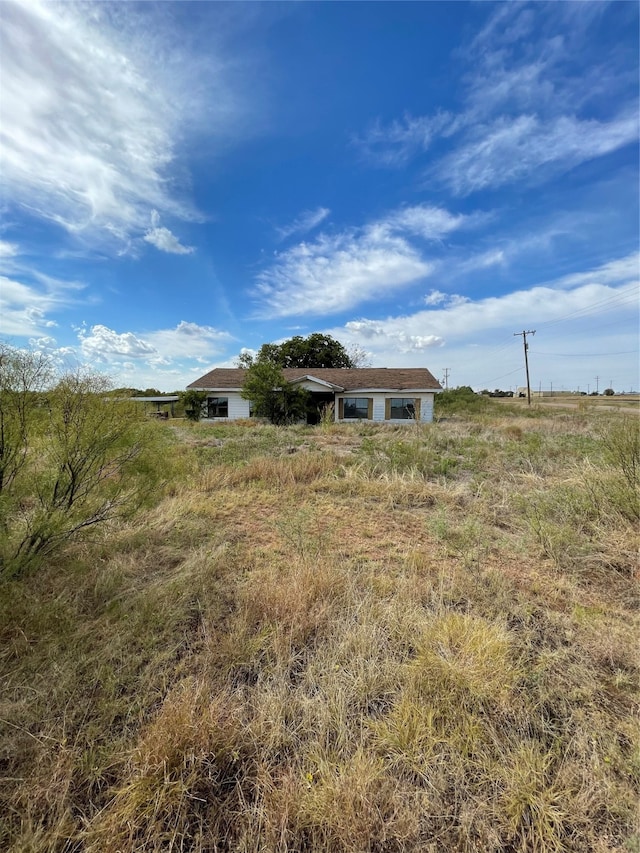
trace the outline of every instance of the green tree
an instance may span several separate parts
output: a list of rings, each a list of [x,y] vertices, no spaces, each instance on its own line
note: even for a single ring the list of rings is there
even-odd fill
[[[250,353],[242,352],[238,359],[239,367],[249,367],[254,361],[258,363],[269,362],[277,365],[282,368],[351,368],[357,366],[356,359],[362,359],[365,355],[359,350],[354,350],[353,358],[341,343],[330,336],[317,333],[313,333],[307,337],[295,336],[280,344],[268,343],[262,345],[255,359],[251,359]]]
[[[199,391],[194,389],[190,389],[180,393],[180,399],[184,408],[185,416],[188,420],[197,421],[201,419],[203,412],[203,407],[207,398],[207,393],[203,391]]]
[[[278,424],[289,423],[305,416],[308,395],[305,390],[289,383],[285,380],[281,367],[270,361],[257,361],[248,369],[241,393],[242,397],[252,401],[254,405],[254,412],[257,416],[267,418],[271,423]]]
[[[28,460],[29,438],[37,428],[41,403],[40,393],[52,382],[53,372],[49,359],[42,354],[16,349],[0,342],[0,496],[8,491]]]
[[[41,356],[2,346],[0,362],[0,429],[2,447],[0,506],[0,578],[17,576],[64,543],[90,528],[138,506],[149,483],[149,467],[143,472],[146,451],[151,449],[152,437],[150,427],[135,404],[108,397],[108,382],[103,376],[86,373],[67,374],[54,382],[51,364]]]

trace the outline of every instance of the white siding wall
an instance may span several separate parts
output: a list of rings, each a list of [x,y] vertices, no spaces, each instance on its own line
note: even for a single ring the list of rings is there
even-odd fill
[[[384,421],[385,417],[385,394],[375,394],[365,395],[373,397],[373,421],[376,422]]]
[[[421,395],[421,416],[420,418],[421,422],[432,422],[433,420],[434,401],[435,395],[433,393]]]
[[[394,394],[387,392],[355,392],[336,395],[336,404],[335,417],[338,421],[338,409],[337,400],[340,398],[358,396],[373,398],[373,422],[385,422],[385,402],[388,397],[414,396],[408,390]],[[249,418],[250,414],[249,407],[249,401],[242,398],[239,392],[233,391],[222,391],[218,392],[209,392],[208,397],[228,397],[229,420]],[[421,422],[431,422],[433,417],[434,393],[424,393],[417,396],[421,400],[420,411]],[[393,423],[408,423],[404,420],[398,420]],[[215,420],[226,420],[224,419],[211,419]]]
[[[208,393],[208,398],[219,397],[228,397],[228,419],[232,420],[247,418],[250,416],[249,405],[249,401],[242,398],[239,392],[233,391],[222,391],[218,392],[212,392]],[[223,421],[227,419],[221,418],[209,419],[215,421]]]
[[[387,398],[408,397],[414,397],[414,399],[420,399],[420,419],[422,423],[433,422],[434,393],[425,393],[418,395],[412,395],[410,391],[396,392],[398,393],[380,392],[353,392],[336,395],[336,399],[348,397],[364,397],[373,399],[373,415],[372,420],[375,422],[385,422],[385,402]],[[394,420],[389,422],[401,424],[408,423],[408,420]],[[338,420],[338,406],[336,403],[336,420]]]

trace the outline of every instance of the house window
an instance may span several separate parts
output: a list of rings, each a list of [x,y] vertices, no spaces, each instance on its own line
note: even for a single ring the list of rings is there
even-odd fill
[[[414,398],[391,398],[389,402],[389,419],[415,419],[415,407]]]
[[[214,397],[208,399],[208,418],[228,418],[228,397]]]
[[[370,410],[370,400],[367,398],[344,398],[343,405],[343,419],[368,419]]]

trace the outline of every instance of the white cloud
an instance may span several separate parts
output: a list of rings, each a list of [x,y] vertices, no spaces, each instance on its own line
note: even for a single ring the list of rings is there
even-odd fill
[[[304,242],[277,255],[275,263],[257,277],[256,294],[266,307],[264,315],[274,317],[292,316],[304,314],[330,314],[348,309],[360,303],[401,288],[430,275],[435,267],[433,261],[424,257],[422,252],[407,239],[412,236],[434,241],[455,230],[473,224],[479,216],[454,215],[443,209],[425,205],[418,205],[393,210],[381,218],[361,227],[334,234],[321,234],[312,242]]]
[[[503,249],[492,249],[481,253],[472,255],[458,263],[453,269],[453,273],[458,274],[466,274],[473,271],[486,269],[497,266],[504,266],[507,261],[507,252]],[[509,248],[514,254],[519,250],[524,250],[524,245],[515,244]]]
[[[531,346],[533,381],[547,383],[564,375],[569,385],[588,384],[590,371],[609,372],[627,387],[638,387],[638,355],[622,359],[618,353],[638,351],[638,255],[618,259],[591,271],[577,273],[560,279],[503,295],[474,300],[454,295],[450,298],[436,289],[427,297],[428,307],[413,314],[377,319],[362,318],[348,322],[343,327],[325,330],[347,345],[354,343],[366,346],[374,364],[392,366],[425,366],[438,373],[445,365],[453,369],[453,384],[470,384],[475,387],[507,387],[511,384],[522,384],[522,339],[513,335],[521,328],[536,329],[537,334]],[[588,357],[592,353],[612,353],[611,357]],[[433,349],[426,363],[422,353],[425,349]],[[432,357],[437,352],[437,363]]]
[[[45,329],[53,327],[57,324],[49,315],[59,311],[76,301],[75,295],[84,286],[77,282],[66,282],[31,271],[29,278],[35,279],[35,283],[26,283],[14,277],[0,276],[0,333],[7,336],[32,336],[40,333]]]
[[[440,135],[449,135],[456,127],[458,119],[445,111],[432,116],[422,116],[414,117],[407,113],[401,120],[397,119],[385,126],[378,120],[360,136],[354,137],[353,142],[361,151],[366,160],[378,166],[397,168],[406,164],[413,156],[428,149],[435,138]]]
[[[153,387],[169,391],[183,388],[204,372],[203,365],[209,366],[216,355],[222,354],[233,338],[228,332],[182,320],[175,328],[156,330],[143,333],[135,332],[119,332],[102,325],[77,329],[79,343],[80,359],[99,366],[100,371],[109,375],[116,386]]]
[[[168,229],[164,227],[157,227],[148,230],[144,237],[144,240],[164,252],[176,254],[190,254],[194,252],[194,248],[189,246],[182,245],[172,232]]]
[[[305,210],[288,226],[277,228],[277,231],[281,239],[285,239],[295,234],[302,233],[306,233],[314,229],[326,219],[330,214],[330,209],[322,207],[312,210]]]
[[[590,159],[604,155],[638,140],[638,113],[633,111],[622,114],[609,122],[581,120],[566,115],[545,122],[534,115],[521,115],[514,119],[502,117],[487,126],[476,129],[474,138],[439,161],[433,172],[457,195],[465,195],[489,187],[497,187],[533,176],[539,181],[553,171],[568,169]]]
[[[227,332],[185,321],[181,321],[174,329],[157,330],[144,333],[125,332],[119,333],[103,325],[94,325],[89,330],[82,328],[77,331],[82,355],[87,360],[106,364],[125,358],[129,360],[143,361],[149,365],[171,365],[187,360],[209,359],[221,351],[233,337]]]
[[[591,47],[589,29],[597,25],[603,7],[598,3],[562,3],[540,6],[544,11],[514,3],[497,6],[482,29],[469,44],[455,51],[455,58],[468,72],[461,75],[463,86],[459,111],[417,116],[406,115],[385,125],[377,123],[356,140],[371,163],[382,166],[402,166],[429,151],[432,158],[425,175],[429,184],[436,180],[461,197],[488,187],[494,188],[524,180],[540,183],[554,175],[638,141],[637,80],[631,80],[622,54],[596,55],[591,62],[583,62],[579,76],[572,66],[574,57],[583,57]],[[615,115],[610,108],[613,103],[621,105]],[[448,153],[442,153],[444,139],[448,140]]]
[[[587,284],[607,284],[625,286],[637,282],[640,275],[640,253],[634,252],[623,258],[616,259],[602,265],[591,271],[570,274],[554,281],[553,285],[558,288],[568,289]]]
[[[432,268],[404,238],[366,229],[359,232],[349,232],[333,236],[321,235],[314,243],[303,243],[278,256],[276,264],[258,276],[257,293],[266,306],[268,316],[292,316],[302,314],[327,314],[339,312],[376,296],[404,286],[428,275]]]
[[[470,224],[471,217],[463,215],[453,215],[444,209],[426,205],[418,205],[399,209],[391,213],[378,224],[390,230],[404,232],[430,240],[437,240],[449,233],[460,228],[465,224]]]
[[[156,350],[172,360],[210,358],[221,351],[233,338],[229,333],[210,326],[203,326],[190,322],[182,321],[173,329],[161,330],[148,333],[145,337],[153,345]]]
[[[429,306],[433,306],[441,304],[449,299],[446,294],[438,290],[431,290],[424,300],[425,304]]]
[[[144,233],[151,208],[184,220],[199,217],[191,205],[178,195],[174,178],[178,141],[185,129],[206,118],[212,135],[223,125],[232,125],[239,111],[225,80],[221,58],[212,51],[210,61],[191,55],[188,66],[177,32],[160,31],[161,15],[154,15],[152,28],[145,11],[126,4],[45,3],[38,0],[5,1],[1,15],[3,127],[1,140],[5,197],[10,203],[58,224],[92,244],[124,243]],[[150,240],[164,250],[175,251],[179,244],[163,229]],[[215,115],[204,101],[205,96],[219,105]]]
[[[168,253],[177,254],[190,254],[194,252],[194,248],[182,245],[178,239],[168,228],[160,226],[160,214],[154,209],[151,213],[151,226],[147,231],[143,239],[160,250]]]
[[[366,341],[369,346],[373,346],[374,350],[381,345],[385,347],[393,347],[397,353],[406,354],[412,352],[419,352],[435,346],[441,346],[445,340],[439,335],[424,335],[411,333],[401,328],[390,328],[389,321],[376,321],[363,319],[349,322],[344,326],[347,333],[357,338]]]
[[[446,294],[437,290],[432,290],[424,299],[424,304],[430,307],[441,305],[449,307],[462,304],[468,302],[470,298],[457,294]]]
[[[0,240],[0,258],[8,258],[15,257],[19,252],[19,248],[17,244],[2,240]]]
[[[157,350],[145,341],[130,332],[119,334],[106,326],[97,324],[91,327],[88,332],[83,329],[79,331],[80,347],[83,357],[91,361],[103,363],[108,361],[110,357],[115,356],[130,358],[147,358],[157,355]]]

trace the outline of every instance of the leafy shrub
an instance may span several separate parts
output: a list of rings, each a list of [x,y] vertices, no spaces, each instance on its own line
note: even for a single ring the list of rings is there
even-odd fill
[[[53,372],[44,367],[40,356],[4,348],[0,356],[0,497],[0,577],[15,577],[70,539],[138,504],[143,490],[152,483],[151,470],[147,467],[144,452],[151,442],[152,425],[148,424],[135,405],[109,398],[106,378],[97,375],[77,373],[64,375],[53,387],[43,387],[41,383],[52,380]]]
[[[180,394],[180,401],[184,409],[185,416],[188,420],[196,422],[201,419],[203,412],[203,407],[207,398],[206,392],[190,389]]]
[[[603,445],[605,460],[620,474],[624,502],[631,518],[640,518],[640,422],[636,417],[622,416],[607,422],[600,432],[600,437]]]
[[[457,388],[443,391],[443,392],[435,395],[434,411],[436,416],[439,416],[463,412],[482,412],[486,410],[489,403],[486,395],[476,394],[470,386],[462,386]]]

